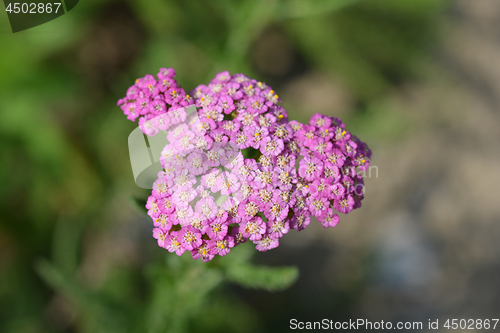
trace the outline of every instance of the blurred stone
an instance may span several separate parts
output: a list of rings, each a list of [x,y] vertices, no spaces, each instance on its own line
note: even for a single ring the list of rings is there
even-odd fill
[[[283,101],[283,106],[293,115],[298,114],[305,119],[316,113],[342,118],[346,116],[353,106],[353,101],[351,95],[346,87],[341,82],[324,73],[312,72],[304,75],[296,79],[285,85],[281,94]]]

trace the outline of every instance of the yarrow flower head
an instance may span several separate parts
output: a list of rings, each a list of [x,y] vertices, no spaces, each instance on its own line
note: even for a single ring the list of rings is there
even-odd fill
[[[153,236],[161,247],[180,256],[188,250],[194,259],[211,260],[217,255],[225,256],[236,246],[247,241],[253,242],[259,251],[266,251],[279,246],[279,240],[292,229],[303,230],[316,219],[325,229],[339,224],[339,213],[346,214],[359,207],[364,196],[363,176],[370,164],[371,152],[367,145],[346,130],[340,119],[319,114],[313,115],[308,124],[288,120],[287,111],[277,104],[282,101],[272,87],[241,74],[232,75],[228,72],[221,72],[207,85],[200,85],[187,94],[175,79],[175,70],[162,67],[156,77],[148,75],[137,80],[118,103],[129,120],[137,121],[143,133],[149,136],[164,135],[169,141],[159,158],[164,171],[159,172],[146,206],[153,221]],[[186,111],[187,107],[196,107],[196,111],[188,115]]]

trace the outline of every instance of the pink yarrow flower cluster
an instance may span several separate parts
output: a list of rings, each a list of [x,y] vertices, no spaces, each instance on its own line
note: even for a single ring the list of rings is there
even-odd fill
[[[183,121],[177,110],[194,104],[193,100],[175,80],[176,73],[174,69],[170,68],[161,68],[156,78],[149,74],[142,78],[137,79],[135,83],[127,91],[126,96],[117,102],[129,120],[134,121],[139,118],[139,126],[144,133],[149,136],[154,136],[161,130],[165,130],[173,124]]]
[[[160,246],[179,255],[189,250],[194,259],[211,260],[216,255],[225,256],[235,246],[250,240],[260,252],[278,247],[280,239],[292,229],[301,230],[307,228],[313,216],[326,228],[336,226],[339,221],[338,212],[345,214],[361,206],[364,190],[363,178],[360,172],[368,169],[371,152],[366,145],[346,130],[340,119],[317,114],[312,116],[308,125],[288,120],[287,112],[278,104],[281,100],[271,87],[241,74],[231,75],[227,72],[220,73],[207,85],[200,85],[191,92],[192,100],[175,82],[173,69],[162,69],[155,80],[149,76],[139,80],[118,103],[132,121],[130,106],[137,112],[138,105],[146,98],[149,111],[140,118],[154,121],[157,126],[141,127],[145,134],[152,135],[159,130],[169,129],[167,136],[168,142],[159,158],[164,170],[159,173],[146,206],[154,224],[153,235]],[[198,111],[188,116],[183,108],[194,103]],[[181,99],[167,99],[170,89],[175,89]],[[160,90],[162,80],[168,78],[169,89]],[[158,116],[166,119],[161,128],[158,124]],[[169,105],[157,107],[158,101]]]

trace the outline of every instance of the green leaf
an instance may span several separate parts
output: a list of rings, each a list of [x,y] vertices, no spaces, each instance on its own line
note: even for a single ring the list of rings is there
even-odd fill
[[[190,324],[190,332],[222,332],[245,333],[260,332],[264,331],[263,324],[256,310],[243,300],[230,293],[219,293],[210,297],[210,306],[203,307],[203,309]]]
[[[128,198],[129,199],[131,203],[133,208],[138,212],[147,214],[148,210],[146,207],[147,199],[142,199],[132,196]]]
[[[61,271],[67,274],[73,274],[76,272],[78,265],[78,260],[80,245],[80,239],[85,221],[83,218],[75,218],[61,217],[56,224],[54,230],[52,252],[52,257],[55,265],[61,269]]]
[[[132,326],[130,322],[133,311],[122,307],[122,305],[113,302],[102,295],[88,290],[79,284],[73,279],[69,277],[58,268],[46,260],[43,259],[36,262],[35,268],[41,278],[50,286],[76,303],[80,309],[90,316],[96,326],[101,329],[98,331],[115,332],[128,332]]]
[[[226,272],[228,280],[249,288],[262,289],[270,291],[278,291],[283,290],[291,286],[297,279],[300,274],[296,266],[275,267],[257,266],[246,264],[229,267],[227,268]]]
[[[165,327],[168,327],[168,332],[185,332],[190,320],[193,320],[205,306],[208,306],[209,294],[218,286],[223,282],[224,275],[218,270],[209,268],[206,262],[195,261],[189,256],[184,255],[173,260],[169,260],[169,266],[160,264],[155,265],[148,268],[147,276],[151,283],[152,289],[151,297],[148,303],[146,327],[148,333],[165,332]],[[176,266],[172,268],[172,262]],[[175,258],[171,254],[170,257]]]
[[[289,19],[306,17],[320,15],[325,15],[337,10],[339,10],[347,6],[352,5],[360,1],[360,0],[310,0],[306,1],[294,0],[283,1],[282,3],[279,17],[283,19]]]

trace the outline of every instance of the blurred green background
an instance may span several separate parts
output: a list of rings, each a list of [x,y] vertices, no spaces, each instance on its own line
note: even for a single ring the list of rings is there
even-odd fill
[[[293,317],[300,321],[364,319],[375,321],[418,321],[456,319],[498,318],[500,307],[500,237],[498,196],[500,78],[499,3],[494,0],[471,1],[417,0],[362,0],[132,1],[82,0],[71,12],[49,23],[12,35],[6,14],[0,14],[0,333],[49,332],[168,332],[179,329],[169,321],[182,316],[187,318],[183,328],[192,332],[286,332]],[[135,127],[115,104],[137,77],[156,73],[160,67],[175,67],[179,83],[187,90],[212,79],[218,71],[241,72],[274,86],[291,118],[305,122],[316,112],[341,117],[349,129],[372,148],[377,172],[366,179],[367,189],[363,207],[344,217],[334,230],[312,225],[305,231],[286,235],[277,249],[254,255],[253,262],[272,266],[297,265],[301,276],[291,288],[275,292],[250,289],[219,281],[221,277],[203,269],[203,265],[168,257],[151,236],[151,221],[133,207],[130,196],[144,198],[149,193],[135,186],[128,158],[127,136]],[[181,304],[172,288],[179,285],[198,296]],[[194,265],[189,276],[179,273],[181,265]]]

